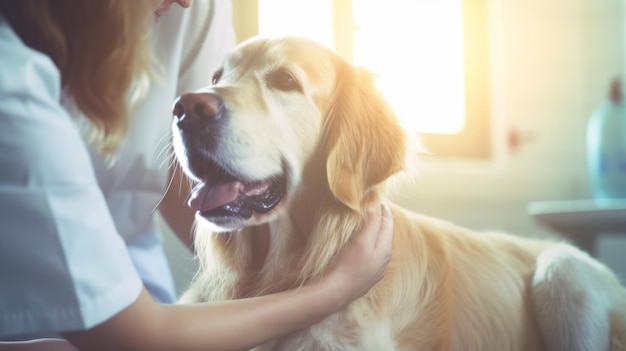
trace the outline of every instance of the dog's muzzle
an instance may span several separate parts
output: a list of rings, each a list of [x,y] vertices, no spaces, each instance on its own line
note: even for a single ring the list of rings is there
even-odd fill
[[[203,178],[205,173],[211,172],[212,165],[206,160],[211,158],[210,156],[215,154],[220,141],[220,136],[229,117],[229,113],[222,99],[219,95],[211,93],[189,93],[181,96],[174,102],[173,113],[175,120],[176,131],[180,136],[184,148],[184,152],[188,163],[187,166],[191,173],[198,178]]]
[[[280,201],[285,193],[285,177],[279,175],[265,179],[243,179],[218,161],[222,159],[217,154],[221,133],[225,132],[225,123],[230,116],[221,96],[211,93],[191,93],[183,95],[175,101],[173,112],[187,162],[186,167],[198,181],[191,194],[188,204],[191,208],[197,211],[208,221],[222,223],[231,217],[248,219],[255,213],[265,213],[271,211]]]

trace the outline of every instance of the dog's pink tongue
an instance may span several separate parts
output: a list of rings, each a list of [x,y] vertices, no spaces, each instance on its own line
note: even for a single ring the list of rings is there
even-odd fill
[[[266,192],[271,182],[262,182],[250,184],[246,184],[240,181],[234,181],[232,182],[215,185],[210,185],[205,182],[202,182],[195,186],[188,201],[188,206],[196,211],[208,211],[235,201],[242,194],[249,196],[259,195]]]
[[[227,203],[232,202],[237,199],[239,193],[243,188],[243,183],[237,181],[221,184],[215,186],[211,186],[204,182],[202,182],[195,186],[188,201],[188,206],[196,211],[207,211],[221,206]]]

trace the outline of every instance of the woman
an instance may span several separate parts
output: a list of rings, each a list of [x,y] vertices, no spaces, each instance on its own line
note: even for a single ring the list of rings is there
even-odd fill
[[[141,97],[139,83],[149,73],[150,59],[145,38],[154,17],[162,15],[173,1],[83,0],[2,0],[0,7],[0,143],[0,341],[29,336],[61,335],[80,349],[169,349],[186,350],[201,349],[236,350],[249,348],[275,337],[315,323],[361,296],[381,278],[390,256],[392,224],[388,209],[383,205],[381,213],[369,213],[369,220],[356,240],[341,253],[333,270],[319,280],[295,290],[261,297],[213,304],[171,305],[157,303],[148,293],[136,271],[115,225],[89,155],[88,145],[112,160],[127,136],[130,120],[127,99],[131,91]],[[188,1],[180,1],[181,5],[188,6]]]
[[[171,181],[170,191],[163,197],[169,183],[168,166],[173,162],[168,148],[172,120],[171,107],[175,98],[187,92],[197,90],[209,84],[211,76],[221,63],[223,56],[235,46],[235,37],[229,0],[179,1],[182,6],[172,6],[172,0],[155,3],[155,19],[150,35],[155,76],[132,111],[126,136],[113,155],[115,163],[97,149],[97,145],[90,145],[89,152],[99,186],[104,196],[118,233],[124,239],[132,261],[146,288],[154,299],[160,302],[173,303],[176,299],[176,293],[161,239],[160,227],[155,220],[156,209],[187,247],[191,247],[191,229],[194,213],[185,204],[188,182],[177,178]],[[189,261],[189,252],[179,251],[185,258]]]

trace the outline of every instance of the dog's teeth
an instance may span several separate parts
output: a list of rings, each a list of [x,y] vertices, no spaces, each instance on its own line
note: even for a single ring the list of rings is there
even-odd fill
[[[265,182],[263,182],[247,184],[246,185],[244,189],[244,194],[247,196],[257,196],[262,194],[266,192],[271,184],[270,180]]]

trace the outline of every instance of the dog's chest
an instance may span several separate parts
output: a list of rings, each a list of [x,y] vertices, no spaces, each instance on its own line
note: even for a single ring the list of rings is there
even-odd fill
[[[332,315],[315,325],[276,339],[253,349],[255,351],[381,351],[392,351],[396,350],[395,342],[390,334],[389,322],[386,318],[381,316],[374,325],[365,325],[363,320],[357,321],[349,308]]]
[[[323,321],[313,326],[274,340],[252,350],[257,351],[360,351],[371,350],[363,344],[362,330],[356,325],[345,321],[343,314],[339,313],[330,316]]]

